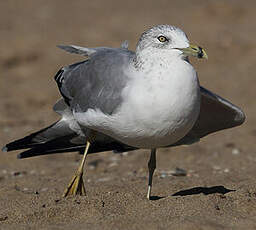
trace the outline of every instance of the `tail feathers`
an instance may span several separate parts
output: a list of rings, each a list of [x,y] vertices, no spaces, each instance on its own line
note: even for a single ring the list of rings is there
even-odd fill
[[[24,158],[55,153],[73,152],[77,151],[83,153],[85,148],[86,140],[86,136],[80,136],[72,130],[69,127],[65,120],[60,120],[50,126],[32,134],[21,139],[12,142],[6,145],[2,150],[6,152],[9,151],[24,149],[30,149],[21,153],[16,157],[20,158]],[[107,138],[92,143],[89,149],[89,153],[93,153],[107,151],[123,152],[128,151],[135,150],[135,148],[125,145],[113,139]]]
[[[84,149],[85,145],[85,144],[72,143],[72,140],[77,137],[76,134],[72,134],[70,135],[64,136],[48,141],[45,143],[39,144],[34,146],[30,149],[19,154],[17,157],[21,159],[22,158],[26,158],[34,156],[44,155],[54,153],[68,152],[77,151],[81,151]]]
[[[85,148],[86,144],[75,144],[69,141],[71,137],[65,137],[63,138],[59,138],[48,142],[44,144],[40,145],[28,150],[21,153],[17,156],[19,159],[31,157],[36,156],[51,154],[57,153],[74,152],[76,151],[83,155]],[[91,144],[91,145],[88,152],[89,154],[99,152],[110,151],[114,150],[112,151],[122,152],[135,150],[136,148],[131,147],[120,143],[118,142],[105,143],[99,142],[95,142]]]
[[[7,151],[11,151],[16,150],[30,148],[35,147],[36,145],[44,143],[44,142],[42,139],[40,142],[38,138],[37,140],[37,136],[39,135],[48,129],[49,129],[55,125],[57,123],[55,123],[51,125],[50,126],[39,131],[31,134],[25,137],[14,141],[9,143],[4,146],[3,150],[7,152]]]
[[[65,121],[61,120],[51,125],[50,126],[39,131],[31,134],[23,138],[14,141],[6,145],[3,149],[3,151],[11,151],[16,150],[29,148],[33,148],[39,145],[41,145],[49,141],[50,140],[56,139],[56,138],[69,135],[74,134],[74,130],[73,132],[68,126]]]

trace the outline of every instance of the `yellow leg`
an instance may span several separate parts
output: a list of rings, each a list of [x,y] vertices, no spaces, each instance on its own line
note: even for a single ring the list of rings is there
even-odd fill
[[[83,157],[82,161],[75,174],[70,182],[68,186],[65,190],[63,196],[64,197],[71,195],[79,195],[83,196],[87,194],[86,193],[83,180],[83,170],[87,154],[90,146],[90,142],[88,141],[87,140],[86,146]]]
[[[156,149],[152,149],[151,152],[150,159],[148,163],[149,176],[148,180],[148,184],[147,199],[150,200],[151,194],[152,183],[154,171],[156,168]]]

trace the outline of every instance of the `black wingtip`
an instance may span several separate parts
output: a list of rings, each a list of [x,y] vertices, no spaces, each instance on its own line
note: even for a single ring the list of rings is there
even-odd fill
[[[5,145],[2,149],[3,152],[8,152],[8,149]]]
[[[237,108],[237,113],[235,117],[235,120],[238,124],[239,125],[243,124],[245,122],[246,116],[244,112],[239,108]]]

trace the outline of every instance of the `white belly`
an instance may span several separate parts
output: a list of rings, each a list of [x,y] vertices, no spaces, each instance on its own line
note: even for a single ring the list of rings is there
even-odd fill
[[[79,122],[83,124],[87,127],[99,131],[116,139],[128,145],[141,148],[154,148],[167,146],[176,142],[186,135],[193,126],[199,114],[200,108],[200,91],[196,73],[191,65],[186,63],[181,74],[177,73],[169,74],[165,72],[157,77],[148,75],[144,78],[134,80],[123,92],[124,101],[118,111],[112,115],[107,115],[98,110],[88,110],[84,115],[79,118]]]
[[[174,143],[179,140],[187,134],[193,126],[198,117],[200,109],[200,94],[198,81],[196,75],[190,76],[182,80],[174,81],[174,79],[165,81],[162,79],[161,81],[157,80],[151,84],[147,82],[136,86],[129,92],[128,101],[123,106],[118,114],[118,121],[126,120],[125,124],[120,124],[118,132],[114,137],[129,145],[142,148],[153,148],[166,146]]]

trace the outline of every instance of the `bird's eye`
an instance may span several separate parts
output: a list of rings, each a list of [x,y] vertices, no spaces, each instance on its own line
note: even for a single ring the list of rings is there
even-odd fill
[[[162,36],[162,35],[158,37],[158,40],[163,43],[164,41],[165,43],[168,39],[164,36]]]

